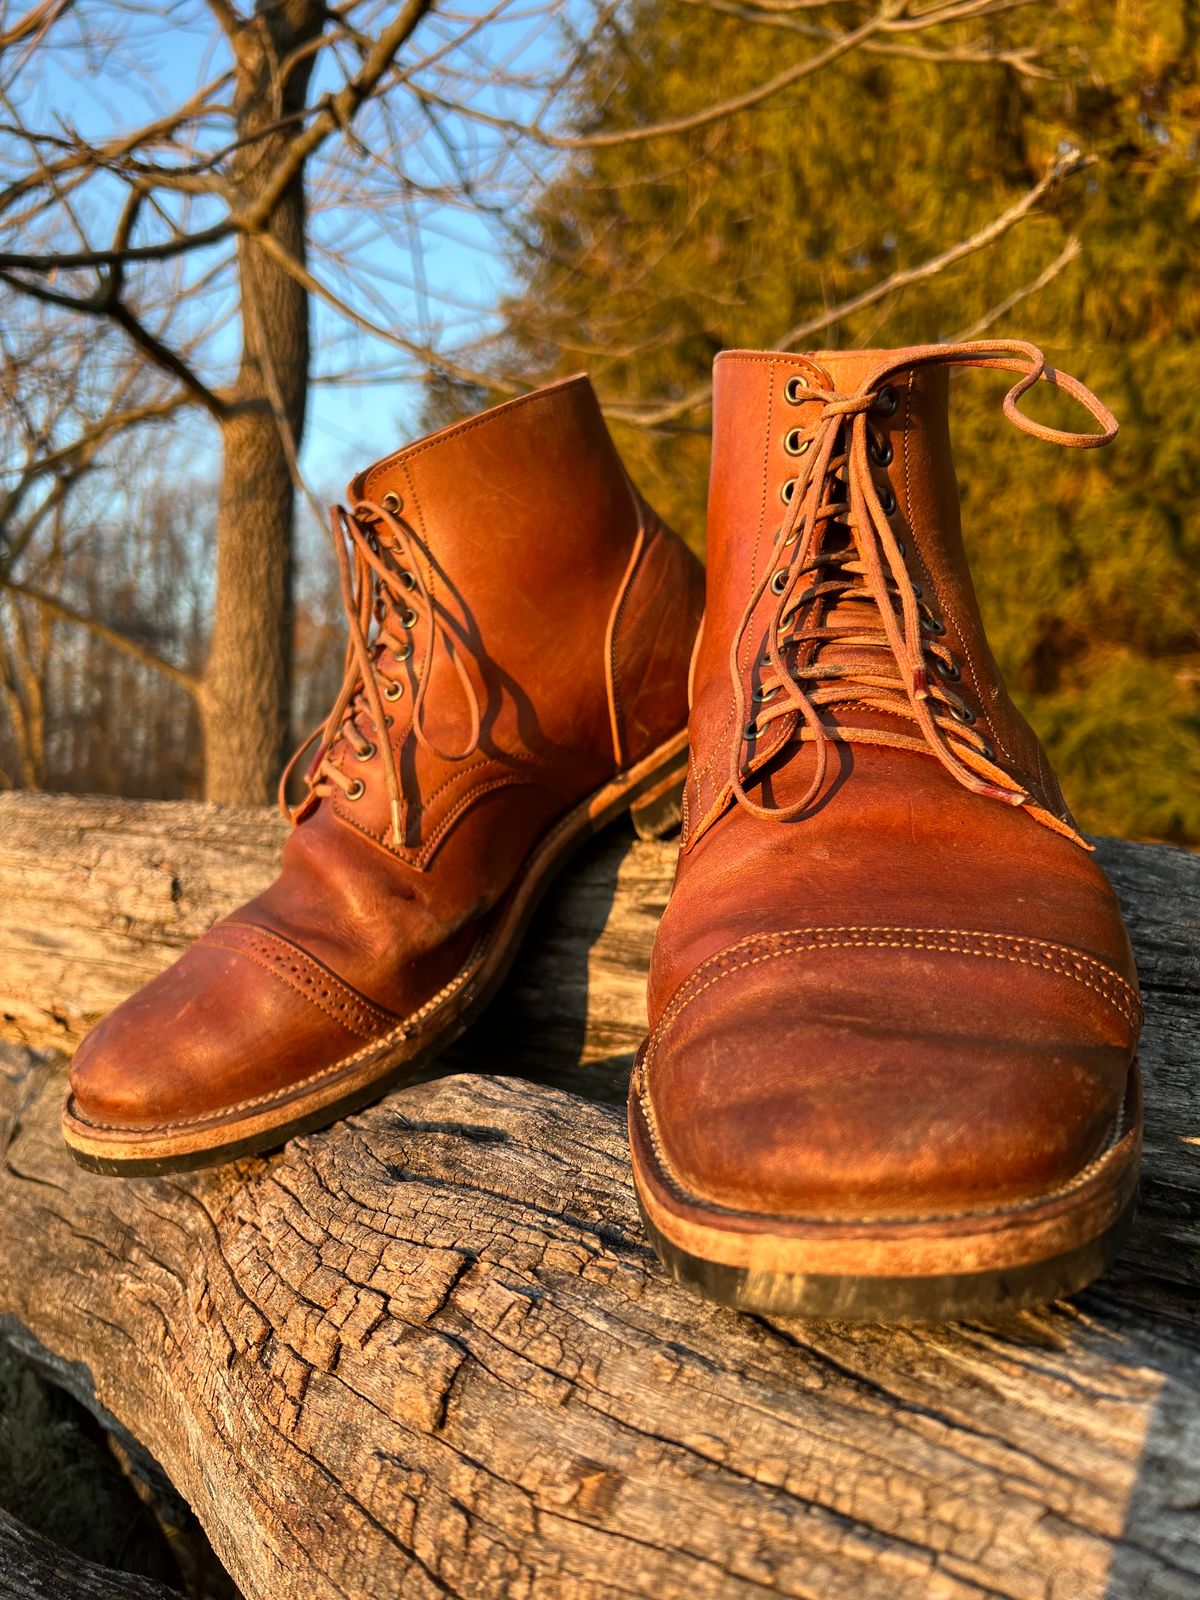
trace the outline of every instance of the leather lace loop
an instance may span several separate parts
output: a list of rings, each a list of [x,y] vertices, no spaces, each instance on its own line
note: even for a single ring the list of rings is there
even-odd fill
[[[792,430],[804,445],[801,469],[777,539],[778,560],[755,586],[732,640],[729,661],[739,739],[731,755],[729,785],[735,800],[756,815],[784,819],[805,811],[822,791],[833,741],[878,743],[930,751],[964,788],[1010,805],[1029,805],[1060,831],[1074,832],[1036,805],[972,725],[976,719],[948,686],[959,674],[947,648],[938,642],[945,629],[907,570],[904,547],[888,520],[897,507],[889,486],[882,492],[873,467],[887,464],[869,417],[890,392],[888,380],[921,367],[991,368],[1020,374],[1002,403],[1005,417],[1026,434],[1069,448],[1091,448],[1110,443],[1119,429],[1113,414],[1077,379],[1048,367],[1040,350],[1022,340],[921,347],[878,367],[853,395],[806,388],[798,403],[821,408],[811,427]],[[752,748],[767,725],[782,718],[797,719],[794,736],[816,748],[815,772],[804,797],[784,807],[760,803],[746,791],[755,771]],[[1099,425],[1099,432],[1075,433],[1038,423],[1021,412],[1018,401],[1041,381],[1060,389],[1079,402]],[[850,702],[914,722],[915,736],[889,730],[830,725],[821,710]],[[742,662],[752,620],[767,593],[772,599],[759,652],[758,716],[749,724]],[[821,659],[829,643],[880,653],[879,668]],[[848,600],[861,602],[862,624],[824,626],[831,609]]]
[[[338,504],[330,508],[330,527],[349,632],[343,683],[327,720],[311,733],[291,758],[280,781],[279,798],[283,813],[295,824],[311,799],[339,792],[355,800],[365,791],[364,780],[342,771],[339,747],[348,744],[357,759],[366,762],[379,753],[387,786],[393,842],[402,845],[402,790],[397,742],[389,734],[389,719],[384,703],[399,700],[404,680],[385,671],[389,662],[407,666],[414,687],[410,728],[419,745],[446,762],[466,760],[478,748],[481,720],[479,700],[466,661],[467,652],[426,589],[421,575],[423,552],[414,532],[387,505],[360,499],[351,510]],[[469,714],[470,732],[462,750],[444,750],[433,741],[425,727],[425,709],[435,648],[440,648],[453,664]],[[286,786],[300,759],[317,739],[320,747],[307,773],[308,796],[295,810],[286,803]],[[358,723],[365,712],[375,727],[374,740],[367,738]]]

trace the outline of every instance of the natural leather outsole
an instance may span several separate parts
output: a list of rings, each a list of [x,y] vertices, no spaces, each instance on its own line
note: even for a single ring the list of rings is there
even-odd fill
[[[640,835],[646,839],[668,831],[677,821],[687,762],[687,737],[685,729],[562,818],[531,855],[518,885],[459,973],[417,1012],[355,1054],[287,1090],[203,1119],[148,1128],[102,1127],[85,1119],[69,1094],[62,1115],[62,1134],[77,1164],[109,1176],[153,1175],[214,1165],[274,1149],[293,1137],[319,1129],[374,1101],[430,1064],[469,1027],[494,997],[508,973],[534,912],[557,875],[584,842],[628,810]]]
[[[881,1219],[771,1217],[733,1210],[692,1197],[665,1169],[636,1090],[630,1097],[630,1129],[635,1187],[646,1232],[666,1270],[678,1282],[705,1297],[740,1310],[771,1316],[885,1322],[940,1322],[1002,1315],[1075,1293],[1107,1270],[1127,1235],[1135,1210],[1142,1121],[1140,1073],[1134,1062],[1125,1104],[1106,1150],[1076,1177],[1048,1194],[1005,1207],[941,1217]]]

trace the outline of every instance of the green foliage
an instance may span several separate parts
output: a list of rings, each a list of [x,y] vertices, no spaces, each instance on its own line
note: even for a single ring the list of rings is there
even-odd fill
[[[1200,379],[1196,365],[1200,302],[1200,85],[1197,78],[1197,10],[1190,0],[1155,0],[1106,8],[1102,27],[1087,0],[1021,6],[989,20],[910,38],[919,56],[855,52],[758,108],[680,136],[574,152],[552,177],[525,228],[530,247],[519,263],[524,288],[508,307],[506,365],[549,377],[587,366],[610,406],[686,395],[704,384],[720,347],[777,347],[790,329],[970,235],[1014,203],[1066,144],[1098,158],[995,246],[873,308],[836,322],[812,342],[827,347],[895,345],[961,335],[1041,275],[1074,235],[1083,255],[987,328],[1031,339],[1097,390],[1123,421],[1122,437],[1106,452],[1070,454],[1016,435],[1000,417],[1001,380],[974,373],[955,381],[955,432],[967,538],[987,625],[1013,691],[1047,742],[1082,825],[1093,830],[1200,843]],[[815,46],[801,34],[688,6],[634,0],[595,45],[576,98],[576,127],[589,132],[678,117],[761,82]],[[700,408],[669,427],[615,429],[637,480],[664,513],[700,548],[707,466],[707,414]],[[932,51],[983,46],[990,51],[1035,48],[1046,77],[1030,78],[1007,64],[926,59]],[[851,26],[874,8],[846,6],[792,13],[802,27]],[[1060,414],[1051,395],[1038,414]]]

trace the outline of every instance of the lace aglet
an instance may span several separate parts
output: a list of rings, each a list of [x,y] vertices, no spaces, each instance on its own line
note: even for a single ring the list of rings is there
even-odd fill
[[[390,809],[393,843],[398,849],[403,845],[403,839],[399,803],[393,799],[390,803]]]

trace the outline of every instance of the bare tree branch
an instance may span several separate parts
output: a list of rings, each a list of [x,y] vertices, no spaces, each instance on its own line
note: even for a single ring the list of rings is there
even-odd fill
[[[0,587],[11,593],[24,596],[57,618],[79,625],[114,648],[149,667],[177,684],[197,700],[203,698],[203,686],[201,680],[115,628],[83,612],[39,588],[8,577],[0,580]]]
[[[1052,75],[1039,66],[1034,49],[1004,50],[982,44],[971,46],[948,44],[932,48],[868,39],[861,43],[862,53],[925,61],[940,65],[955,64],[1005,66],[1027,79],[1046,79]],[[797,18],[796,11],[812,8],[789,6],[786,10],[748,0],[676,0],[681,4],[731,17],[740,22],[792,32],[808,38],[828,43],[839,39],[836,30]],[[1011,9],[1006,5],[995,5],[994,10]],[[939,25],[947,19],[939,16],[934,22]]]
[[[0,281],[44,303],[87,315],[104,315],[117,324],[152,361],[179,381],[194,401],[202,406],[217,422],[228,416],[228,405],[222,398],[210,391],[184,360],[146,329],[120,300],[113,300],[106,285],[94,295],[85,298],[68,295],[25,280],[17,274],[0,268]]]
[[[15,44],[35,42],[42,37],[52,24],[72,6],[74,0],[41,0],[10,28],[0,32],[0,53]]]
[[[1043,289],[1068,267],[1081,257],[1082,251],[1078,236],[1072,235],[1068,239],[1062,251],[1036,278],[1015,290],[967,328],[950,336],[950,342],[963,342],[977,338],[1005,316],[1017,305]]]
[[[1035,185],[997,217],[966,239],[915,266],[894,273],[859,294],[786,331],[774,343],[781,350],[792,349],[811,340],[814,335],[904,289],[934,277],[990,245],[1030,214],[1045,196],[1069,178],[1093,164],[1095,159],[1072,149],[1058,158]],[[710,403],[711,383],[705,383],[677,401],[643,407],[617,405],[608,408],[609,416],[651,427],[666,425]]]
[[[373,336],[406,352],[427,366],[435,367],[465,382],[475,383],[501,394],[514,396],[527,392],[530,384],[499,374],[490,374],[463,366],[452,356],[444,354],[431,346],[416,343],[365,316],[318,279],[283,248],[273,236],[263,235],[257,241],[261,249],[299,283],[321,299],[350,323]]]
[[[259,235],[308,157],[335,131],[346,131],[359,108],[371,96],[391,66],[395,56],[430,9],[434,0],[408,0],[379,36],[357,75],[323,102],[310,123],[288,145],[286,153],[253,204],[206,229],[145,245],[59,253],[0,252],[0,269],[18,269],[33,272],[55,272],[109,266],[117,259],[125,263],[160,261],[217,243],[237,232]]]

